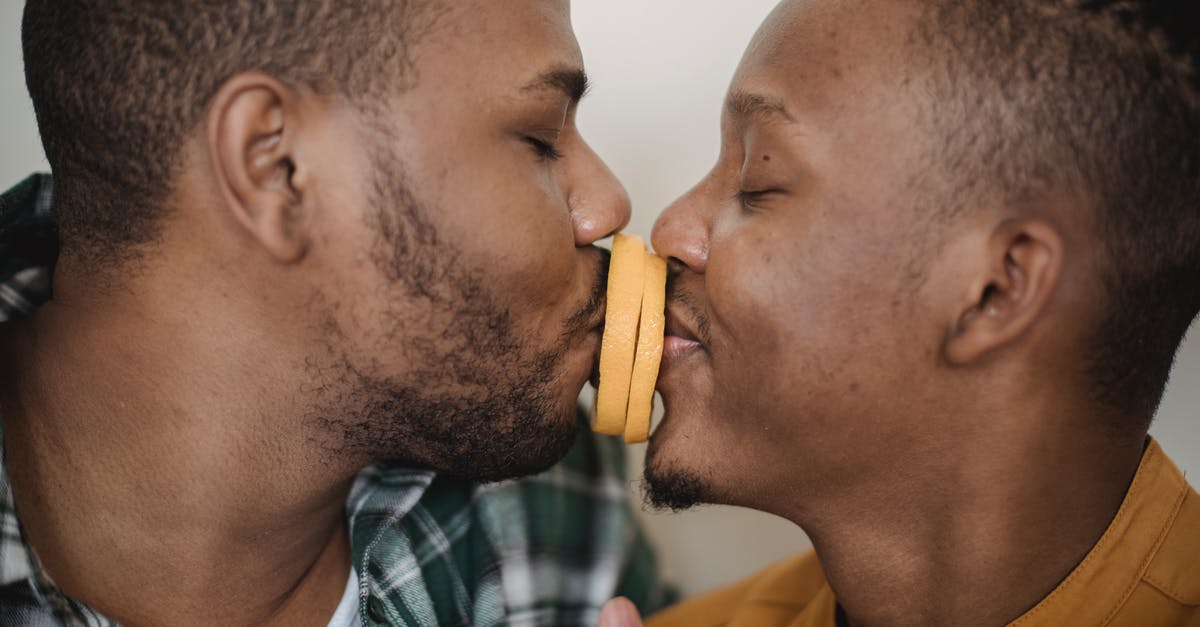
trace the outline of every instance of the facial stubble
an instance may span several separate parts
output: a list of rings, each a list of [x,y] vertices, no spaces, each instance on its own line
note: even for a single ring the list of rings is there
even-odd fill
[[[549,349],[537,350],[538,343],[518,333],[510,311],[490,289],[482,271],[464,264],[462,251],[443,237],[429,219],[433,207],[417,200],[411,187],[404,182],[402,163],[387,147],[374,150],[370,195],[371,226],[377,238],[370,258],[383,279],[387,304],[369,355],[348,355],[345,342],[335,342],[345,331],[331,328],[328,354],[337,356],[321,378],[332,383],[324,387],[328,401],[317,422],[334,443],[335,454],[432,470],[477,481],[494,481],[532,474],[546,469],[565,456],[579,431],[573,409],[561,407],[561,378],[574,322],[589,317],[583,309],[564,325],[561,341]],[[406,363],[403,374],[387,374],[378,355],[403,354]],[[599,307],[591,301],[584,309]]]
[[[643,493],[645,503],[652,508],[661,510],[682,511],[710,501],[709,484],[700,473],[677,463],[672,463],[662,451],[667,433],[661,433],[651,439],[645,459]],[[694,322],[697,334],[705,346],[712,346],[709,319],[690,292],[681,285],[676,275],[668,277],[667,298],[679,310],[685,312],[688,319]]]

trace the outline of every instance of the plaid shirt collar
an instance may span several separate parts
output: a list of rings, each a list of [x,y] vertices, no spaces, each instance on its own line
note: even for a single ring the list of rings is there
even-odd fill
[[[6,464],[0,463],[0,625],[64,625],[94,627],[107,627],[115,624],[96,611],[64,595],[47,576],[33,551],[25,541],[20,521],[17,516]],[[0,460],[3,460],[2,432],[0,432]]]
[[[6,587],[12,584],[34,580],[35,576],[40,570],[34,560],[35,558],[24,540],[20,523],[16,516],[12,493],[5,467],[0,467],[0,517],[0,587]]]
[[[50,176],[34,174],[0,197],[0,323],[29,313],[49,298],[51,278],[58,252],[57,235],[52,216],[53,186]]]
[[[628,503],[623,446],[614,439],[593,436],[585,427],[567,458],[546,473],[517,481],[482,485],[425,471],[379,465],[361,471],[348,498],[346,510],[354,564],[359,577],[360,620],[365,625],[595,625],[601,605],[617,594],[631,598],[646,613],[662,607],[675,596],[658,581],[655,557]],[[52,215],[53,189],[49,176],[35,175],[0,197],[0,322],[30,313],[49,298],[57,241]],[[44,573],[21,531],[6,470],[0,458],[0,625],[78,625],[108,627],[115,622],[61,593]]]
[[[32,562],[33,557],[24,540],[20,524],[16,516],[12,493],[5,470],[0,469],[0,531],[0,588],[11,584],[31,580],[39,568]]]

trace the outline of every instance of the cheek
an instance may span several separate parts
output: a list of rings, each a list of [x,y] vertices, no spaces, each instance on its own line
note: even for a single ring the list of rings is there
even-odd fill
[[[757,246],[730,249],[729,266],[710,261],[711,279],[719,288],[712,291],[714,317],[721,321],[724,342],[713,365],[728,391],[719,400],[721,406],[752,424],[798,434],[820,433],[834,438],[853,416],[877,416],[918,372],[911,350],[922,331],[897,287],[903,273],[883,243],[839,246],[837,238],[821,238],[807,247]]]
[[[481,246],[482,269],[486,274],[493,275],[512,289],[532,289],[525,297],[536,298],[546,286],[562,285],[568,280],[574,256],[574,245],[568,220],[561,224],[552,208],[526,217],[515,216],[501,225],[486,229],[492,237]]]
[[[718,385],[717,404],[725,414],[739,414],[739,428],[748,422],[769,421],[774,405],[787,403],[796,387],[787,383],[796,380],[804,369],[807,341],[804,330],[812,329],[814,283],[793,268],[804,266],[793,250],[788,250],[763,239],[750,237],[714,246],[710,253],[707,277],[711,322],[713,371]]]
[[[714,338],[713,370],[721,391],[715,400],[725,415],[738,416],[739,430],[749,425],[778,430],[790,415],[804,414],[806,420],[819,419],[821,407],[850,392],[858,375],[853,370],[864,363],[865,327],[878,325],[863,320],[863,301],[876,299],[869,292],[876,289],[851,250],[841,250],[831,238],[774,237],[767,233],[796,231],[762,227],[762,235],[750,232],[712,247],[707,276]]]
[[[467,264],[475,268],[490,290],[507,300],[516,311],[525,308],[536,309],[561,298],[561,291],[571,286],[575,255],[573,231],[565,199],[542,178],[527,171],[511,172],[499,167],[489,181],[485,168],[474,169],[474,179],[459,186],[459,193],[451,196],[453,204],[463,209],[452,213],[453,228]]]
[[[797,331],[812,327],[815,318],[820,315],[821,277],[812,272],[813,262],[796,243],[750,233],[714,244],[710,252],[707,281],[715,343],[719,353],[728,353],[744,363],[770,362],[786,352],[787,346],[799,340]]]
[[[529,219],[528,225],[516,226],[518,231],[508,243],[508,254],[493,256],[491,272],[503,272],[502,276],[496,277],[498,283],[502,284],[511,300],[510,307],[519,315],[520,311],[543,312],[549,307],[561,304],[566,294],[574,294],[576,262],[574,243],[569,221],[563,226],[551,214]]]

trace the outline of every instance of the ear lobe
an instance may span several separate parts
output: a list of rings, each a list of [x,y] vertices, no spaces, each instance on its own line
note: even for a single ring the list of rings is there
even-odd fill
[[[265,74],[249,73],[236,76],[225,83],[214,97],[208,120],[208,139],[216,176],[228,209],[236,220],[262,248],[281,263],[293,263],[303,258],[309,245],[301,211],[301,194],[294,184],[293,146],[298,123],[294,110],[295,94],[292,89]]]
[[[962,366],[976,362],[999,349],[1020,339],[1042,316],[1052,300],[1061,278],[1063,262],[1063,245],[1061,236],[1053,226],[1040,220],[1011,220],[1000,224],[988,239],[984,269],[974,280],[961,303],[957,322],[947,336],[943,349],[945,359],[951,364]]]

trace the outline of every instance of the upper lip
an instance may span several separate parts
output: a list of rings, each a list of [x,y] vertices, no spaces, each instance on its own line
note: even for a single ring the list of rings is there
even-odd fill
[[[694,325],[676,310],[670,307],[666,310],[665,333],[668,336],[673,336],[699,343],[698,335],[694,330]]]
[[[606,316],[607,304],[606,300],[607,284],[607,258],[602,257],[592,289],[581,309],[568,319],[564,336],[572,336],[578,333],[586,333],[596,331],[603,331]]]

